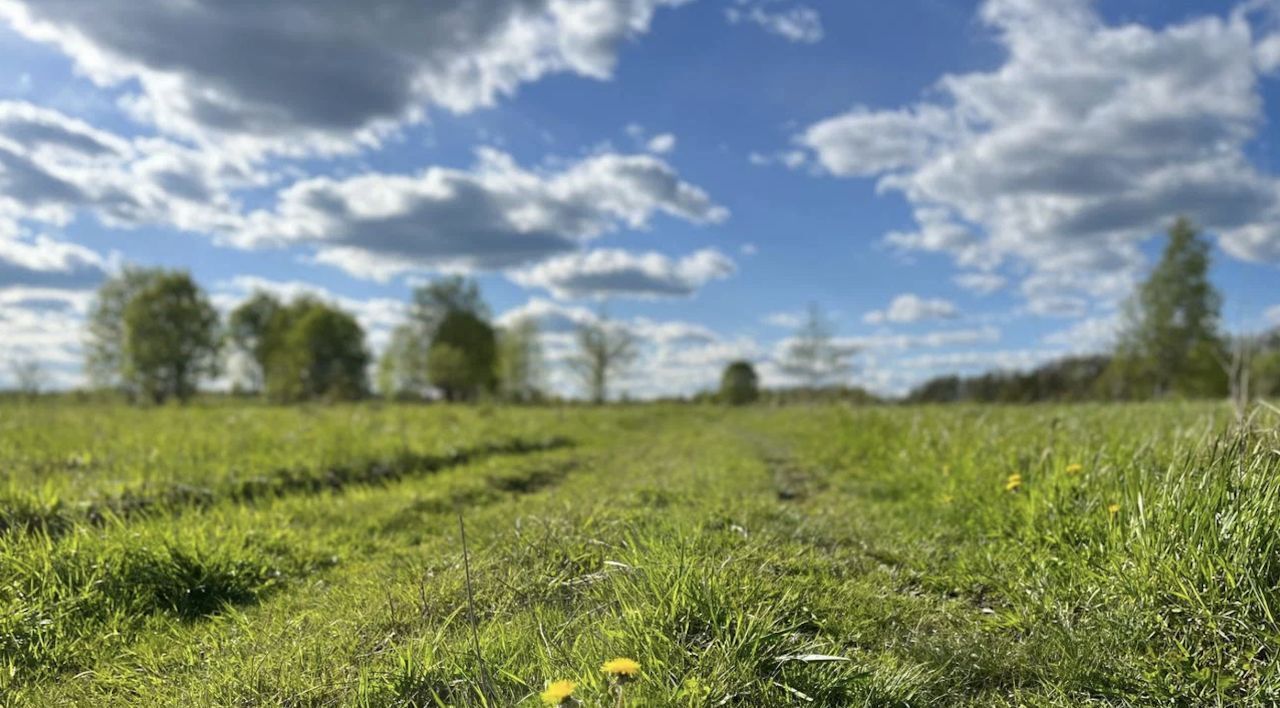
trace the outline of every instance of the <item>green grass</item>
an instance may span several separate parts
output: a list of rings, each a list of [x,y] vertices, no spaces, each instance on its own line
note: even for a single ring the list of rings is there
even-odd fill
[[[614,705],[599,664],[618,655],[635,658],[644,668],[624,692],[628,706],[1271,705],[1279,702],[1280,586],[1280,419],[1265,411],[1239,427],[1226,408],[1209,404],[1099,406],[720,409],[707,407],[521,409],[360,405],[307,409],[231,405],[151,410],[47,403],[0,408],[0,694],[13,705],[534,706],[548,681],[571,678],[587,706]],[[474,655],[457,511],[465,516],[480,656]]]

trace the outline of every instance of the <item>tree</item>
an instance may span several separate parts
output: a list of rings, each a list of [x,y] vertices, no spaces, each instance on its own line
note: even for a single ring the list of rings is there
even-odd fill
[[[1180,217],[1169,230],[1168,241],[1158,264],[1125,305],[1124,323],[1111,380],[1122,395],[1159,396],[1174,394],[1194,396],[1221,395],[1226,392],[1227,382],[1222,363],[1226,359],[1223,341],[1218,330],[1222,297],[1209,281],[1210,247],[1190,221]]]
[[[364,331],[354,317],[338,308],[310,298],[300,298],[276,314],[269,328],[272,337],[280,336],[280,346],[271,348],[267,358],[266,377],[267,392],[274,399],[288,401],[322,398],[331,399],[356,399],[367,393],[367,369],[370,357],[364,343]]]
[[[389,342],[379,361],[377,375],[378,390],[385,396],[392,398],[423,396],[430,385],[428,365],[429,359],[429,343],[413,324],[405,323],[393,329]]]
[[[543,367],[542,354],[537,321],[530,317],[523,317],[498,332],[498,377],[501,393],[507,400],[528,401],[538,397]]]
[[[781,367],[784,372],[800,380],[806,388],[815,389],[831,384],[848,373],[851,368],[849,359],[854,352],[834,345],[832,327],[817,304],[810,304],[806,318],[787,347]]]
[[[116,275],[108,279],[100,286],[90,310],[87,325],[85,369],[92,385],[99,388],[122,388],[131,396],[137,392],[130,389],[129,372],[131,368],[124,351],[126,336],[124,317],[125,309],[137,293],[165,275],[165,270],[126,266]]]
[[[201,378],[218,374],[219,315],[201,289],[186,272],[169,272],[157,276],[131,297],[123,311],[125,377],[135,389],[157,404],[171,397],[184,401],[193,395]]]
[[[609,382],[619,371],[632,363],[638,355],[636,339],[631,332],[602,318],[581,325],[576,333],[578,351],[568,362],[583,382],[592,401],[598,404],[607,400]]]
[[[496,336],[492,327],[477,315],[465,310],[450,310],[436,328],[428,354],[428,371],[431,382],[442,390],[447,400],[474,400],[480,393],[493,391],[497,358]],[[448,357],[446,361],[437,365],[432,362],[438,356]]]
[[[742,405],[754,402],[759,396],[758,377],[754,368],[750,362],[740,360],[730,363],[724,370],[721,381],[720,392],[720,399],[724,402],[734,405]]]
[[[235,349],[249,358],[252,363],[249,374],[249,389],[260,392],[265,388],[265,376],[268,360],[272,349],[280,345],[279,336],[282,332],[273,331],[273,324],[279,324],[277,319],[285,306],[272,294],[262,291],[258,291],[231,312],[228,322],[228,337]]]
[[[10,362],[9,368],[15,390],[30,398],[38,396],[45,382],[46,378],[44,369],[40,362],[34,359],[18,359]]]
[[[424,337],[429,340],[434,337],[436,329],[451,312],[462,312],[467,313],[480,320],[488,320],[490,316],[489,310],[482,297],[477,283],[473,280],[459,276],[452,276],[425,284],[414,290],[409,314],[411,322],[415,323]]]

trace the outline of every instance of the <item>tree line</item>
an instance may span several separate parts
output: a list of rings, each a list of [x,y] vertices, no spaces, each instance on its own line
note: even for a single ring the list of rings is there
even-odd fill
[[[1221,330],[1222,296],[1209,279],[1210,244],[1189,220],[1181,217],[1173,224],[1158,264],[1123,304],[1117,341],[1111,353],[1063,358],[1027,372],[993,372],[971,377],[945,376],[932,379],[913,390],[906,399],[912,402],[1013,402],[1107,400],[1139,400],[1168,397],[1197,398],[1230,397],[1238,402],[1247,402],[1251,397],[1280,397],[1280,327],[1264,333],[1228,335]]]
[[[536,320],[524,317],[506,326],[496,325],[475,281],[458,276],[448,277],[415,288],[405,320],[394,328],[384,352],[375,364],[359,320],[337,305],[306,294],[287,300],[267,291],[255,291],[223,319],[207,294],[187,271],[129,267],[104,282],[91,305],[86,332],[86,371],[94,388],[119,391],[134,402],[188,401],[202,385],[227,374],[236,393],[259,395],[275,402],[356,400],[376,392],[397,400],[420,400],[438,396],[453,402],[491,398],[516,402],[545,400],[545,364]],[[637,341],[629,331],[603,317],[580,325],[575,333],[576,350],[566,363],[578,375],[590,400],[603,402],[611,384],[637,356]]]

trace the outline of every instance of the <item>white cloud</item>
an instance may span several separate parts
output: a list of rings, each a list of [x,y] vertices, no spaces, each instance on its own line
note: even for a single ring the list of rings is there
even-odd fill
[[[772,11],[766,8],[777,4],[768,0],[738,0],[735,6],[726,9],[726,17],[731,24],[749,22],[757,25],[766,31],[792,42],[810,44],[823,40],[824,32],[820,15],[813,9],[800,3],[782,10]]]
[[[647,151],[657,154],[665,154],[674,150],[677,141],[675,136],[670,133],[662,133],[649,139],[646,145]]]
[[[698,224],[716,223],[727,218],[727,210],[715,204],[702,189],[682,181],[668,164],[653,155],[597,154],[550,173],[525,169],[504,153],[482,148],[477,166],[471,172],[433,166],[413,175],[366,173],[344,179],[319,177],[302,180],[281,191],[275,209],[250,213],[244,227],[229,239],[244,248],[300,244],[318,248],[317,259],[361,277],[389,278],[404,272],[427,269],[498,269],[529,264],[576,249],[582,243],[619,228],[644,229],[658,212]]]
[[[1121,323],[1120,315],[1114,313],[1109,315],[1084,318],[1066,328],[1046,335],[1043,339],[1044,343],[1055,346],[1073,353],[1099,353],[1111,350],[1115,345]]]
[[[646,297],[675,297],[691,295],[710,281],[726,278],[737,268],[731,259],[715,249],[704,249],[679,259],[673,259],[655,252],[638,254],[616,249],[603,249],[559,256],[525,269],[513,271],[508,276],[520,285],[547,289],[560,299],[619,296]]]
[[[33,237],[0,237],[0,292],[10,288],[36,288],[56,290],[82,290],[94,288],[105,278],[111,266],[106,258],[84,246],[55,239],[44,234]]]
[[[1008,260],[1027,268],[1031,275],[1112,276],[1142,267],[1141,242],[1166,229],[1176,215],[1185,214],[1221,238],[1222,247],[1239,259],[1280,262],[1280,180],[1255,168],[1244,152],[1263,122],[1256,57],[1269,56],[1269,40],[1255,48],[1252,29],[1242,11],[1226,17],[1203,17],[1159,29],[1137,25],[1107,26],[1084,0],[986,0],[980,13],[1008,54],[1003,64],[992,71],[945,75],[936,86],[937,99],[896,110],[859,109],[816,123],[796,137],[828,173],[841,176],[879,176],[879,190],[901,192],[914,207],[918,229],[890,234],[885,239],[899,248],[950,254],[959,265],[988,270]],[[1055,294],[1061,298],[1094,299],[1093,289]],[[1041,310],[1049,296],[1037,287]]]
[[[804,322],[806,318],[806,313],[801,311],[788,311],[771,313],[765,316],[762,321],[766,324],[776,327],[790,329],[795,329],[800,327]]]
[[[391,0],[372,7],[346,0],[277,0],[265,3],[230,3],[219,0],[99,0],[95,2],[45,2],[41,0],[0,0],[0,17],[25,37],[57,46],[97,85],[141,90],[126,100],[135,115],[152,122],[165,132],[243,152],[340,151],[377,140],[403,122],[420,120],[429,106],[460,113],[487,106],[548,74],[571,73],[597,80],[611,77],[621,42],[646,32],[658,7],[679,5],[683,0],[473,0],[464,3]]]
[[[965,289],[983,295],[990,294],[1004,287],[1007,281],[1005,277],[998,274],[987,272],[970,272],[959,274],[953,278],[953,282]]]
[[[999,328],[988,325],[979,328],[935,331],[917,334],[893,334],[885,333],[861,336],[852,336],[840,337],[835,340],[837,344],[851,351],[877,350],[882,351],[901,351],[923,348],[939,348],[997,342],[1002,336]]]
[[[1267,309],[1264,314],[1264,319],[1270,324],[1280,326],[1280,305],[1276,305]]]
[[[899,295],[892,300],[887,309],[867,312],[862,319],[868,324],[899,323],[913,323],[931,319],[947,319],[956,317],[958,313],[956,306],[949,300],[923,298],[915,294],[907,293]]]
[[[1264,73],[1272,73],[1280,71],[1280,33],[1275,33],[1259,41],[1254,49],[1256,62],[1260,71]]]

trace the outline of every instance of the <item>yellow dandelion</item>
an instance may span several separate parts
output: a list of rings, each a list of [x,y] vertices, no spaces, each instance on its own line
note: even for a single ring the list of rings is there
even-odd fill
[[[1118,503],[1111,503],[1107,508],[1110,517],[1114,517],[1121,509],[1121,505]]]
[[[602,666],[602,671],[612,677],[625,678],[629,679],[634,677],[640,670],[640,664],[634,660],[628,658],[620,657],[605,662]]]
[[[950,505],[954,500],[954,496],[950,494],[944,494],[941,498],[941,503]]]
[[[573,681],[565,680],[560,680],[550,684],[545,691],[541,693],[541,699],[543,703],[549,706],[556,706],[566,704],[570,702],[576,685]]]
[[[1079,463],[1072,463],[1067,465],[1065,469],[1065,473],[1069,475],[1073,475],[1082,472],[1083,468],[1083,465]]]
[[[948,464],[944,464],[942,468],[942,474],[945,476],[950,476],[951,472],[951,466]]]
[[[1017,473],[1013,473],[1007,479],[1005,485],[1005,490],[1008,492],[1013,492],[1017,490],[1022,486],[1023,480],[1021,475]]]

